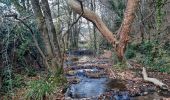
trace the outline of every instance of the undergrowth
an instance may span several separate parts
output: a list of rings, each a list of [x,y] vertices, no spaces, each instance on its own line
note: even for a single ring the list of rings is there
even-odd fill
[[[135,59],[146,67],[150,68],[150,69],[162,72],[165,72],[170,73],[170,64],[169,60],[170,58],[169,51],[168,51],[169,49],[170,48],[165,45],[167,44],[160,44],[156,41],[147,41],[143,42],[139,44],[131,44],[133,43],[129,44],[129,45],[126,51],[125,55],[127,59]]]
[[[43,78],[36,80],[31,81],[28,83],[28,87],[26,95],[26,99],[29,100],[42,100],[49,97],[51,95],[56,91],[57,87],[58,87],[67,83],[66,80],[66,78],[65,78],[61,75],[57,76],[49,76],[49,77],[45,79]]]
[[[118,62],[113,66],[116,70],[120,71],[124,71],[127,67],[125,63]]]

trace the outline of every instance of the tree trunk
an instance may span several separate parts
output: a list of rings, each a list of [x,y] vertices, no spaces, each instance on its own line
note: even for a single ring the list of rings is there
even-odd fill
[[[51,45],[49,39],[47,27],[45,23],[45,20],[43,15],[39,4],[39,0],[31,0],[32,7],[34,12],[34,14],[36,18],[38,26],[38,29],[41,34],[43,41],[45,45],[46,50],[45,53],[47,57],[52,57],[53,54]]]
[[[49,35],[51,40],[51,45],[52,43],[54,50],[55,48],[55,52],[56,50],[58,54],[56,55],[59,57],[60,57],[59,52],[59,45],[58,38],[55,28],[51,14],[51,11],[49,7],[48,0],[41,0],[42,2],[42,9],[45,19],[45,20],[47,27]]]
[[[56,67],[62,67],[62,57],[61,55],[59,42],[55,27],[53,21],[51,14],[51,11],[49,5],[48,0],[41,0],[42,2],[42,10],[45,18],[46,26],[47,24],[48,33],[50,37],[51,42],[50,40],[52,46],[54,50],[55,55],[54,53],[53,57],[51,61],[53,69],[54,67],[53,71]]]
[[[84,12],[82,16],[93,23],[94,23],[94,24],[104,37],[105,38],[109,41],[108,42],[112,44],[115,49],[117,56],[121,62],[122,60],[123,62],[124,55],[125,49],[126,51],[126,46],[128,42],[129,37],[129,33],[131,29],[131,26],[135,17],[135,14],[134,16],[136,9],[137,9],[139,0],[128,0],[128,1],[125,13],[124,14],[124,18],[120,29],[119,30],[119,41],[117,40],[115,35],[108,29],[104,23],[97,14],[96,14],[92,11],[84,8]],[[70,6],[76,13],[81,14],[82,12],[80,4],[74,0],[68,0],[68,3]]]
[[[116,52],[119,60],[122,61],[124,57],[124,52],[125,54],[126,47],[128,43],[129,38],[129,34],[131,30],[131,26],[133,22],[135,17],[135,13],[137,9],[139,2],[139,0],[128,0],[126,8],[124,15],[123,21],[119,30],[119,33],[118,34],[120,39],[118,40],[120,40],[116,48]]]
[[[48,3],[48,1],[44,0],[42,0],[42,10],[41,10],[39,2],[39,0],[31,0],[31,2],[36,19],[38,23],[38,28],[41,33],[43,39],[44,45],[45,43],[46,54],[44,58],[46,64],[50,66],[48,66],[48,70],[54,74],[55,74],[55,73],[59,68],[56,67],[61,67],[62,69],[62,62],[61,57],[62,59],[59,47],[59,45],[56,32],[52,19],[50,9]],[[43,10],[43,14],[42,13]],[[42,15],[44,14],[44,16]]]
[[[97,36],[96,29],[96,28],[94,24],[93,25],[93,35],[94,45],[94,49],[97,54],[97,37],[96,34]],[[91,10],[95,12],[96,10],[95,0],[91,0]]]

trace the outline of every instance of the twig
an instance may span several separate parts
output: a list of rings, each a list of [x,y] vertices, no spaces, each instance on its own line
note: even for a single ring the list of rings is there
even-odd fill
[[[154,9],[151,13],[139,22],[140,23],[144,22],[146,20],[152,16],[154,12]]]

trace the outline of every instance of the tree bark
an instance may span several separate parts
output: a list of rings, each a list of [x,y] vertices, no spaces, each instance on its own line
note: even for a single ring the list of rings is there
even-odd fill
[[[120,61],[123,61],[124,55],[124,51],[125,53],[127,42],[128,44],[130,29],[131,31],[131,26],[135,17],[135,13],[138,6],[138,4],[139,0],[128,0],[126,10],[124,14],[124,17],[121,27],[120,27],[118,35],[119,35],[119,42],[115,35],[111,32],[100,18],[99,16],[92,11],[84,8],[84,12],[82,16],[93,23],[94,23],[94,24],[104,37],[105,38],[107,39],[109,43],[111,43],[114,48],[115,46],[115,49],[117,56]],[[81,12],[81,8],[80,4],[77,1],[73,0],[68,0],[68,3],[69,5],[73,10],[74,11],[79,14],[83,13]]]
[[[62,64],[62,57],[60,49],[60,46],[58,38],[59,36],[57,35],[55,27],[53,21],[51,14],[51,11],[49,5],[48,0],[41,0],[42,2],[42,10],[45,18],[46,26],[47,24],[48,33],[50,37],[50,40],[52,41],[50,41],[54,51],[54,54],[52,60],[51,59],[52,63],[51,61],[53,67],[60,67],[64,66]]]
[[[47,0],[42,0],[42,10],[39,3],[39,0],[31,0],[32,7],[37,21],[38,23],[38,28],[41,33],[47,54],[47,55],[44,56],[46,57],[42,57],[45,59],[45,63],[48,65],[47,69],[54,74],[55,74],[58,69],[59,71],[61,67],[62,70],[62,63],[63,63],[61,59],[62,59],[59,46],[57,34],[55,29],[51,15],[51,13],[48,2]],[[43,15],[42,13],[43,10]]]
[[[56,50],[58,54],[56,56],[60,57],[59,52],[59,43],[57,34],[55,28],[54,24],[52,19],[51,12],[49,5],[48,0],[41,0],[42,2],[42,9],[45,19],[45,20],[47,27],[48,31],[51,41],[51,43],[53,47],[54,50],[55,48],[55,52]]]
[[[97,36],[96,29],[96,28],[94,24],[93,25],[93,35],[94,45],[94,49],[97,55],[98,50],[97,52],[97,38],[96,34]],[[94,13],[96,10],[95,0],[91,0],[90,4],[91,3],[90,7],[91,5],[91,9]]]
[[[117,41],[115,37],[115,35],[113,35],[113,34],[107,27],[97,14],[96,15],[93,11],[83,8],[84,12],[82,16],[83,17],[92,22],[93,24],[94,22],[94,24],[98,29],[101,33],[108,41],[109,42],[112,44],[115,44],[116,40]],[[79,14],[82,14],[82,12],[80,4],[74,0],[68,0],[68,3],[69,5],[73,10],[74,11]]]
[[[39,0],[31,0],[31,2],[34,14],[37,21],[38,27],[38,29],[42,36],[43,41],[45,45],[46,51],[45,52],[46,56],[51,57],[52,57],[53,53],[52,51],[53,51],[50,43],[49,38],[47,27],[45,23],[45,20],[43,15],[39,4]]]
[[[119,30],[119,33],[118,34],[120,39],[118,40],[120,40],[116,48],[116,52],[119,60],[122,61],[124,59],[124,55],[126,48],[126,47],[128,43],[129,38],[129,34],[131,30],[131,27],[135,17],[135,13],[139,4],[139,0],[128,0],[126,8],[124,15],[123,21]]]
[[[71,28],[73,28],[72,32],[73,30],[71,40],[72,41],[71,44],[72,49],[76,49],[74,50],[78,49],[78,38],[79,34],[78,29],[78,23],[77,23]],[[75,22],[77,18],[77,13],[73,13],[73,22]]]

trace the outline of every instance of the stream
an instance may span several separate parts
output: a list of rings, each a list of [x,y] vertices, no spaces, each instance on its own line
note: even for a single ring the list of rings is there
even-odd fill
[[[116,80],[110,79],[109,80],[107,71],[105,69],[98,66],[92,66],[95,64],[107,64],[109,61],[109,59],[95,60],[94,57],[91,56],[93,53],[89,51],[82,50],[82,51],[75,52],[71,52],[69,55],[70,59],[69,57],[66,63],[65,61],[65,67],[69,69],[70,70],[67,70],[66,76],[69,81],[70,85],[68,88],[66,93],[65,94],[66,97],[74,99],[79,99],[88,98],[96,100],[97,99],[101,98],[101,95],[107,93],[111,93],[110,96],[110,100],[114,100],[112,99],[119,100],[130,100],[130,98],[127,91],[126,90],[125,92],[126,88],[122,81],[121,83],[119,80]],[[111,90],[114,88],[118,90],[122,89],[124,91],[119,92]]]
[[[156,100],[154,99],[156,98],[160,98],[160,97],[156,92],[152,92],[152,93],[148,95],[138,94],[134,96],[132,96],[128,90],[125,85],[126,85],[125,81],[118,79],[111,79],[109,78],[109,74],[107,70],[106,71],[107,67],[111,66],[110,63],[110,59],[103,59],[105,58],[99,59],[94,57],[92,52],[88,50],[80,50],[76,51],[73,51],[68,53],[68,57],[64,64],[65,74],[66,77],[69,83],[69,85],[65,94],[65,100]],[[101,66],[103,64],[106,66]],[[160,99],[156,99],[157,100],[162,100]]]

